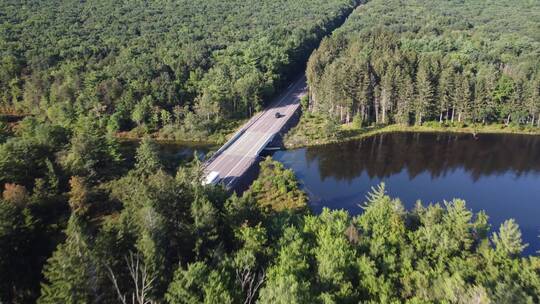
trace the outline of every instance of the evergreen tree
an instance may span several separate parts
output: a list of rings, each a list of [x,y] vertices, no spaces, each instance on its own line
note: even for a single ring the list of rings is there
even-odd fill
[[[528,245],[522,243],[521,234],[518,224],[516,224],[514,220],[510,219],[502,223],[499,229],[499,233],[494,233],[492,237],[493,242],[495,245],[496,252],[506,256],[515,257],[519,255]]]
[[[540,81],[536,80],[530,82],[527,87],[525,104],[527,109],[528,115],[528,119],[531,126],[535,126],[536,125],[540,126]]]
[[[230,291],[228,284],[228,278],[224,272],[213,270],[203,262],[196,262],[189,265],[185,270],[180,267],[176,270],[172,281],[165,296],[167,302],[173,304],[180,304],[203,303],[207,304],[218,303],[233,303],[234,298]]]
[[[84,303],[99,302],[100,296],[99,290],[96,290],[98,265],[92,254],[92,245],[89,241],[86,225],[77,215],[73,214],[70,218],[65,232],[66,236],[65,242],[59,245],[53,255],[48,261],[44,269],[45,282],[42,286],[41,295],[37,303]]]
[[[429,69],[428,64],[421,60],[418,71],[416,75],[416,92],[414,104],[415,116],[415,123],[420,126],[424,121],[429,119],[431,112],[430,108],[432,104],[433,98],[433,88],[432,81]]]
[[[86,216],[89,210],[90,206],[89,202],[90,196],[90,189],[89,189],[85,179],[77,176],[72,176],[69,182],[71,189],[69,193],[69,204],[72,211],[75,215],[82,218]]]
[[[138,173],[148,175],[152,174],[156,172],[162,168],[157,147],[153,141],[149,137],[144,137],[136,151],[136,163],[135,168]]]
[[[389,121],[389,113],[391,113],[393,109],[395,94],[395,87],[394,82],[395,72],[393,64],[391,63],[385,72],[382,78],[381,83],[381,123],[386,125]]]
[[[309,250],[309,248],[296,228],[289,227],[285,229],[283,236],[280,240],[280,248],[276,262],[268,271],[265,287],[261,290],[258,302],[268,304],[273,303],[280,304],[297,303],[313,303],[312,293],[310,289],[310,266],[305,255]]]
[[[241,244],[241,246],[234,256],[232,261],[236,276],[236,285],[240,292],[242,301],[248,304],[253,303],[257,298],[258,293],[265,279],[265,274],[263,266],[263,262],[266,256],[266,250],[265,246],[267,241],[266,229],[260,224],[254,227],[249,227],[245,225],[241,226],[236,232],[236,237]]]
[[[397,107],[396,122],[405,125],[410,125],[410,116],[412,109],[412,105],[414,101],[414,85],[412,79],[406,72],[402,77],[399,86],[399,92],[398,96]]]
[[[0,302],[7,303],[20,303],[31,300],[25,297],[32,297],[29,293],[31,284],[29,281],[34,278],[31,274],[36,265],[30,260],[31,252],[35,250],[34,246],[34,238],[35,220],[28,210],[22,206],[18,206],[6,200],[0,199],[0,274]]]
[[[458,74],[456,78],[457,85],[455,95],[455,106],[457,113],[457,121],[462,122],[469,118],[470,118],[470,106],[471,94],[470,83],[467,75],[462,74]]]
[[[443,118],[448,121],[449,117],[449,109],[453,107],[453,94],[455,89],[454,80],[454,72],[452,68],[444,68],[440,76],[438,84],[438,96],[437,100],[438,102],[438,106],[439,122],[443,123]]]
[[[345,236],[345,232],[350,223],[347,213],[342,211],[331,211],[325,208],[319,217],[310,217],[306,218],[306,230],[314,234],[316,241],[316,246],[313,251],[317,265],[317,276],[320,286],[321,291],[319,295],[319,300],[323,302],[328,302],[351,303],[358,302],[358,293],[353,287],[358,283],[353,273],[355,251]]]
[[[65,168],[73,175],[84,176],[93,182],[102,179],[107,176],[116,173],[115,169],[121,159],[121,155],[119,154],[116,140],[99,129],[94,122],[89,119],[83,118],[78,122],[78,126],[75,130],[75,135],[71,138],[70,147],[67,153],[62,157],[61,161]]]

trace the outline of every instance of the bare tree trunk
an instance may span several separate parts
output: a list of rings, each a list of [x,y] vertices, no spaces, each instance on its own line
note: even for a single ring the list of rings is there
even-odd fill
[[[375,119],[375,123],[378,124],[379,122],[379,99],[380,98],[376,97],[374,99],[374,105]]]
[[[155,276],[150,275],[146,266],[141,261],[140,253],[134,255],[131,251],[128,259],[126,255],[125,259],[133,285],[134,290],[131,294],[131,304],[150,304],[157,303],[150,299],[149,298],[149,294],[152,288],[152,285],[156,278]],[[117,293],[118,297],[122,304],[128,304],[127,295],[121,291],[118,284],[118,280],[112,269],[109,265],[105,265],[109,272],[109,276]]]
[[[236,273],[238,282],[240,283],[242,289],[245,293],[246,297],[243,304],[249,304],[253,303],[253,301],[265,279],[265,272],[263,271],[256,273],[248,269],[243,269],[241,270],[237,269]]]
[[[455,109],[456,108],[452,107],[452,111],[451,122],[454,122],[455,114]]]

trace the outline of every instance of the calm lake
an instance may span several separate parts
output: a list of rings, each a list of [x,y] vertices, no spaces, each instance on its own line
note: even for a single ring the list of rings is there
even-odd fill
[[[520,226],[524,241],[530,244],[524,254],[533,254],[540,249],[540,161],[540,136],[516,135],[480,135],[475,139],[471,134],[413,133],[389,133],[351,142],[276,152],[272,157],[294,170],[310,198],[312,210],[319,212],[325,207],[348,210],[353,215],[363,211],[358,207],[372,187],[385,181],[387,192],[394,197],[399,197],[409,210],[419,198],[424,204],[457,198],[466,199],[468,208],[476,212],[484,209],[490,218],[492,230],[496,230],[505,219],[514,218]]]

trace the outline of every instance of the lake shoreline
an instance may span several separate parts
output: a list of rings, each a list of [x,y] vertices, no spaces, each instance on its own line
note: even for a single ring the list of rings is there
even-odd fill
[[[321,146],[330,144],[343,143],[378,135],[388,133],[407,133],[411,132],[426,133],[443,133],[470,134],[474,136],[484,134],[512,134],[540,136],[540,128],[528,129],[521,129],[517,127],[494,124],[479,126],[468,126],[464,127],[446,126],[406,126],[395,124],[390,125],[370,127],[355,129],[347,125],[342,126],[341,133],[337,138],[328,138],[313,140],[306,139],[295,142],[286,137],[284,141],[284,147],[288,150],[308,147]]]
[[[458,198],[467,202],[468,209],[477,212],[485,211],[489,216],[489,222],[494,229],[510,218],[514,218],[519,225],[523,238],[531,247],[525,251],[529,255],[540,249],[537,236],[539,227],[536,214],[540,214],[540,186],[540,136],[517,134],[483,134],[475,137],[465,132],[436,132],[423,128],[424,132],[386,132],[391,128],[381,128],[378,134],[371,133],[363,139],[319,146],[277,151],[272,157],[293,171],[309,197],[312,210],[317,214],[325,207],[335,210],[345,210],[355,215],[364,212],[357,206],[363,203],[371,189],[384,182],[391,197],[399,198],[407,210],[413,209],[418,200],[425,205],[448,202]]]

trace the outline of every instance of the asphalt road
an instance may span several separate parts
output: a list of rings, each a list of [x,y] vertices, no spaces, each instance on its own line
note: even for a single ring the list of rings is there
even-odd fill
[[[233,188],[238,179],[256,162],[260,153],[266,146],[283,128],[300,106],[300,98],[306,94],[306,82],[305,75],[295,81],[279,96],[272,102],[268,108],[254,116],[239,131],[241,134],[227,144],[225,149],[220,149],[215,157],[211,158],[205,165],[205,176],[214,171],[219,173],[220,182],[227,188]],[[276,112],[280,112],[280,117],[276,118]]]

